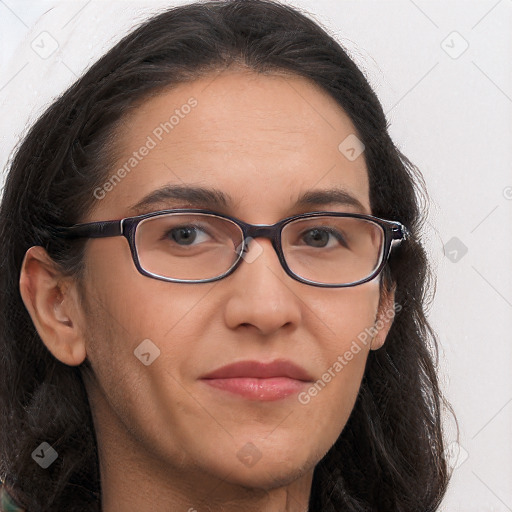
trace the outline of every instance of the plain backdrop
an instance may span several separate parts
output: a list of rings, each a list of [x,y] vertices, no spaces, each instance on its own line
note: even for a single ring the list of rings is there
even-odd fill
[[[430,307],[430,318],[440,340],[440,372],[443,389],[455,409],[461,428],[460,444],[451,443],[446,456],[455,470],[442,510],[468,512],[512,511],[512,255],[512,0],[452,1],[285,0],[290,4],[304,9],[339,40],[366,75],[384,107],[395,143],[424,174],[431,201],[425,233],[426,245],[437,276],[437,290]],[[122,2],[92,0],[76,2],[0,0],[1,65],[0,70],[0,165],[3,169],[27,126],[93,62],[149,14],[184,1]],[[446,423],[448,442],[456,440],[453,425]]]

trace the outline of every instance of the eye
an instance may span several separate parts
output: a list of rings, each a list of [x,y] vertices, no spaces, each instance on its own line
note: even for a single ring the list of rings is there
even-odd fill
[[[196,225],[185,225],[183,226],[175,227],[166,231],[162,238],[167,240],[171,239],[179,245],[192,245],[195,241],[203,242],[210,237],[206,234],[207,232]],[[201,238],[201,233],[205,234]]]
[[[314,227],[316,228],[311,228],[304,232],[307,234],[302,236],[302,239],[311,241],[313,242],[312,246],[322,248],[326,247],[329,242],[329,238],[337,240],[343,247],[348,248],[348,245],[342,233],[334,228],[326,227]],[[319,241],[320,245],[317,245]]]

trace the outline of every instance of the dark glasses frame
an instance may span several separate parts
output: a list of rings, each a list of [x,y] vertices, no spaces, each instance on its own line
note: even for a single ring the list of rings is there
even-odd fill
[[[55,228],[55,235],[67,238],[99,238],[119,236],[124,236],[128,241],[134,263],[138,271],[145,276],[169,282],[186,283],[203,283],[216,281],[228,276],[237,269],[248,246],[247,240],[260,237],[270,239],[274,249],[285,272],[294,279],[300,282],[314,286],[335,288],[350,287],[365,283],[375,278],[383,269],[389,258],[391,250],[394,246],[408,239],[410,235],[408,230],[402,223],[364,214],[321,211],[304,213],[285,218],[272,225],[264,224],[250,224],[231,216],[205,209],[168,209],[116,220],[101,221],[76,224],[72,226]],[[226,272],[217,277],[198,280],[186,280],[164,277],[145,270],[140,264],[135,241],[135,235],[137,227],[141,221],[153,217],[171,213],[200,213],[226,219],[238,225],[243,235],[243,239],[238,258]],[[295,220],[331,216],[363,219],[377,224],[382,230],[384,234],[384,241],[379,264],[372,274],[365,278],[351,283],[341,284],[320,283],[306,279],[294,273],[287,265],[281,245],[281,233],[284,226]]]

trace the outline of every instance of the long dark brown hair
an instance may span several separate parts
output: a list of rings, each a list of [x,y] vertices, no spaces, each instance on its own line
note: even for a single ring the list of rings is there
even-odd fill
[[[394,251],[384,272],[383,287],[397,286],[395,299],[400,307],[383,348],[370,352],[358,397],[350,417],[339,438],[315,468],[310,500],[310,511],[383,512],[435,511],[441,502],[450,476],[443,454],[441,416],[451,409],[441,392],[436,374],[438,353],[436,337],[426,318],[425,311],[433,284],[425,252],[420,240],[425,196],[423,179],[417,168],[397,149],[390,137],[383,108],[362,72],[327,31],[295,8],[266,0],[232,0],[200,2],[172,8],[146,21],[114,46],[44,112],[17,148],[6,169],[7,175],[0,210],[0,375],[0,476],[26,511],[92,512],[101,510],[101,492],[96,439],[88,399],[81,376],[92,369],[87,360],[77,368],[66,365],[54,358],[40,339],[19,293],[20,269],[25,252],[33,245],[43,246],[65,274],[81,282],[86,240],[67,241],[55,236],[55,228],[82,222],[97,203],[93,192],[110,175],[115,161],[116,135],[120,120],[143,100],[175,85],[236,64],[260,73],[285,72],[309,78],[335,99],[350,117],[365,148],[364,155],[369,175],[372,214],[404,223],[412,237]],[[41,442],[48,442],[58,453],[58,459],[47,469],[40,468],[30,455]]]

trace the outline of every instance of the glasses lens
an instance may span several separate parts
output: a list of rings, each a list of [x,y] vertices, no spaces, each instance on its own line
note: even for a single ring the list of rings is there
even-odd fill
[[[146,271],[163,277],[186,280],[199,280],[217,277],[227,272],[240,256],[236,251],[243,242],[243,233],[239,227],[231,221],[208,214],[180,213],[174,213],[147,218],[140,222],[136,231],[135,240],[140,264]]]
[[[348,284],[362,280],[370,276],[379,266],[383,257],[384,232],[380,225],[372,221],[357,218],[320,216],[307,219],[299,219],[284,226],[282,233],[282,243],[284,255],[290,269],[299,276],[308,280],[325,284]]]
[[[135,238],[140,265],[147,271],[155,275],[167,278],[192,281],[217,278],[227,272],[239,259],[243,241],[243,233],[240,227],[232,221],[214,215],[189,213],[175,213],[151,217],[140,222],[136,231]],[[292,272],[307,280],[323,284],[350,284],[367,278],[378,268],[383,258],[384,231],[377,223],[368,220],[348,217],[320,216],[293,221],[285,225],[282,231],[282,248],[287,263]]]

